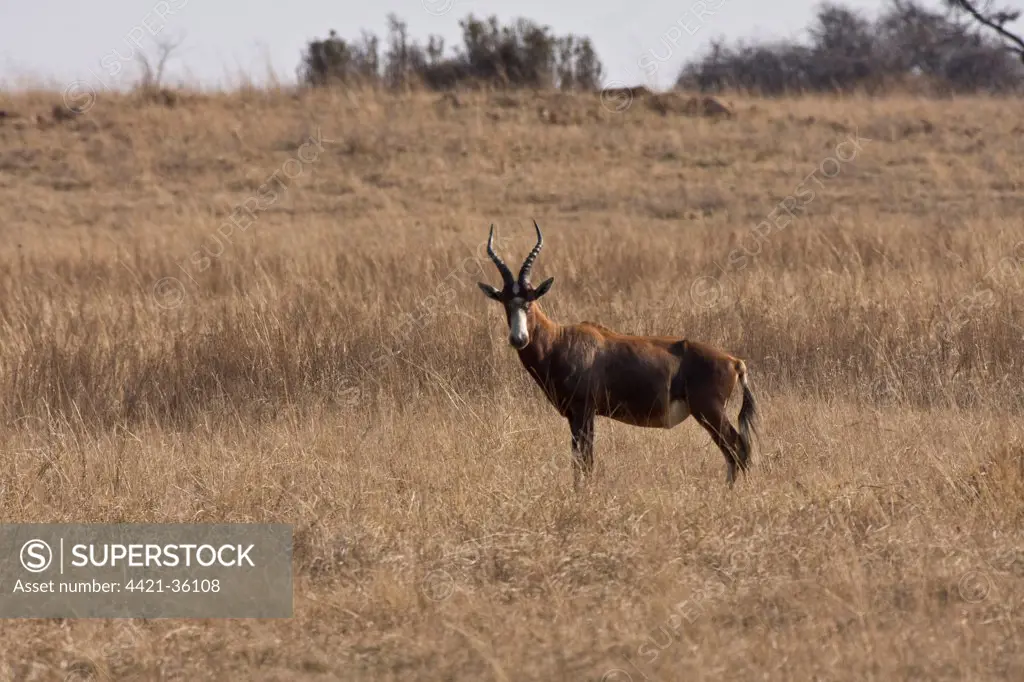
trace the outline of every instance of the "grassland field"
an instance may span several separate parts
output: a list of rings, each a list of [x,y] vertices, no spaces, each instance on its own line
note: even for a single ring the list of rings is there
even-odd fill
[[[183,93],[171,102],[107,94],[79,117],[54,119],[60,92],[0,93],[0,209],[0,513],[7,522],[280,522],[294,525],[294,618],[278,620],[4,620],[0,679],[39,682],[78,680],[602,680],[1024,680],[1024,396],[1021,351],[1024,346],[1024,131],[1018,100],[994,98],[843,97],[731,98],[736,118],[720,119],[560,93],[386,94],[370,91],[247,90],[224,94]],[[541,307],[559,323],[593,320],[623,332],[676,334],[714,344],[746,360],[762,413],[753,469],[729,491],[722,455],[692,419],[668,432],[598,420],[595,476],[585,490],[572,494],[568,425],[549,407],[508,344],[505,316],[475,285],[501,281],[482,250],[494,222],[499,252],[515,269],[534,242],[533,218],[546,236],[533,279],[556,278]]]

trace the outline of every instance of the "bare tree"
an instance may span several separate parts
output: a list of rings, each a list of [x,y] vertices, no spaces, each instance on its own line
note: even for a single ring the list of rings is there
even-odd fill
[[[1005,25],[1021,18],[1021,11],[1007,8],[1001,9],[992,8],[992,1],[987,0],[979,6],[979,3],[968,0],[946,0],[947,4],[953,8],[967,14],[977,22],[997,33],[1003,40],[1009,43],[1005,46],[1020,57],[1024,63],[1024,39],[1008,30]]]
[[[706,91],[737,89],[776,95],[786,92],[867,90],[871,92],[907,88],[939,94],[979,92],[1024,94],[1024,42],[1009,26],[1024,12],[996,9],[985,3],[1008,0],[944,0],[938,8],[928,8],[922,0],[887,0],[887,6],[872,20],[835,2],[822,3],[809,30],[809,42],[741,43],[731,47],[716,42],[704,56],[683,66],[676,87]]]
[[[184,41],[184,36],[176,40],[167,38],[157,41],[157,52],[153,61],[141,51],[136,58],[139,64],[141,75],[137,86],[144,91],[155,91],[160,89],[167,62],[174,52]]]

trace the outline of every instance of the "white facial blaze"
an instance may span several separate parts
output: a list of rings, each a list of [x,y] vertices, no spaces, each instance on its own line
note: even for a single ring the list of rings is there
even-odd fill
[[[527,316],[525,310],[517,305],[513,310],[510,316],[510,337],[516,339],[520,339],[528,341]]]

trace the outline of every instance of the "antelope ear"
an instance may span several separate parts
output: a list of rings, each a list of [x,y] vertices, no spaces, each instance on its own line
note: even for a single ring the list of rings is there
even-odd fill
[[[551,277],[541,283],[535,290],[534,294],[535,298],[539,298],[547,293],[553,283],[554,278]]]
[[[489,298],[496,301],[500,301],[500,292],[490,285],[482,282],[478,282],[478,285],[485,295]]]

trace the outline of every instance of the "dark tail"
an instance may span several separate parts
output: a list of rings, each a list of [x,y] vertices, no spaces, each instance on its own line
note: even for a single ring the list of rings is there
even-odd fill
[[[752,434],[756,435],[756,423],[758,415],[756,401],[750,387],[746,365],[740,360],[737,367],[739,378],[743,390],[741,408],[738,416],[740,443],[740,450],[737,463],[741,471],[746,472],[750,464],[752,455]]]

